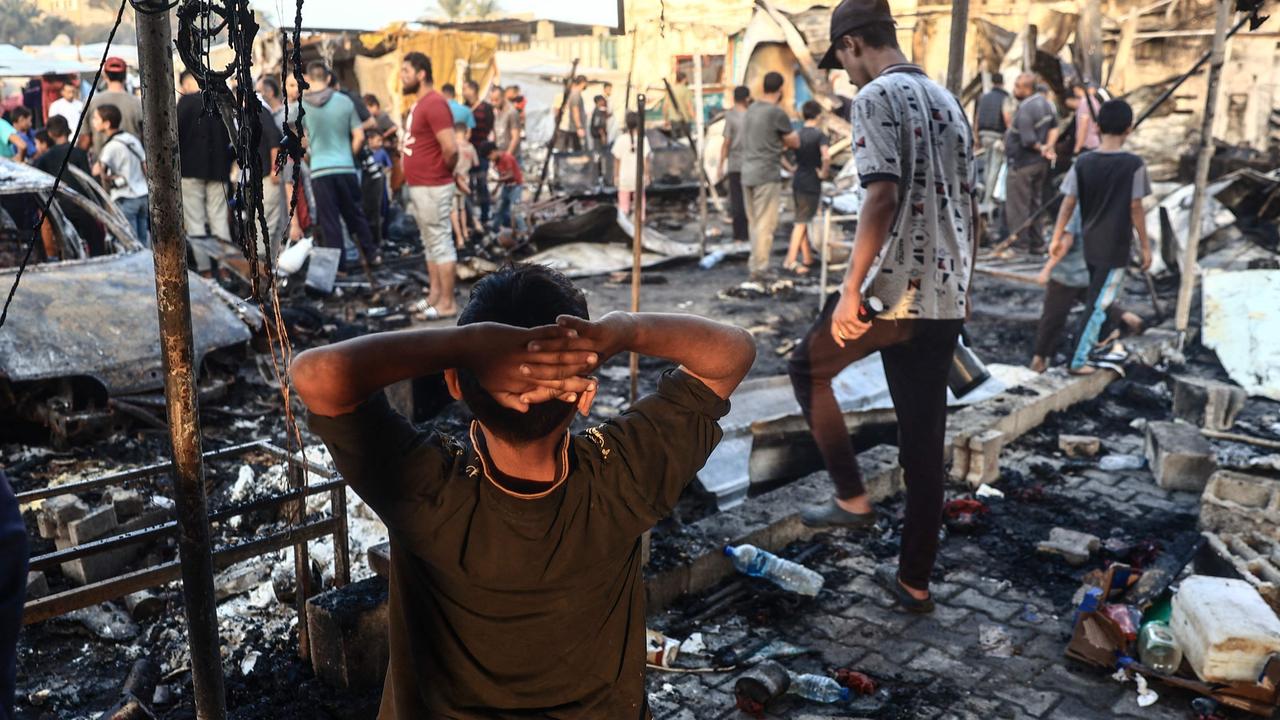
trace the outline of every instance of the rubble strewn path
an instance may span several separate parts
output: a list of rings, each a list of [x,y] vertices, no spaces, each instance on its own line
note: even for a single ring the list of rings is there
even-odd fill
[[[745,582],[750,590],[718,613],[691,620],[701,606],[697,598],[687,598],[649,622],[677,639],[701,631],[707,654],[681,657],[687,665],[714,664],[713,655],[728,648],[750,648],[766,640],[781,640],[811,650],[809,654],[780,660],[790,671],[833,675],[840,667],[862,672],[876,680],[881,693],[854,699],[851,705],[818,705],[789,695],[769,706],[766,717],[951,718],[1097,718],[1102,717],[1187,718],[1191,695],[1158,686],[1159,703],[1139,709],[1133,684],[1123,685],[1096,670],[1071,662],[1062,655],[1072,629],[1073,597],[1084,575],[1110,561],[1140,562],[1195,541],[1198,494],[1160,489],[1148,469],[1107,473],[1097,468],[1098,458],[1068,458],[1058,447],[1058,434],[1087,433],[1101,435],[1101,454],[1142,455],[1144,417],[1134,404],[1119,402],[1127,388],[1123,387],[1051,418],[1042,426],[1007,447],[1002,456],[1001,498],[988,498],[984,527],[972,534],[950,534],[943,543],[933,591],[939,606],[932,616],[916,617],[892,608],[871,576],[877,563],[896,556],[902,501],[891,502],[877,532],[867,537],[839,531],[792,544],[787,554],[805,553],[806,563],[828,579],[819,597],[810,601],[789,597],[756,580],[733,578],[726,583]],[[750,718],[734,706],[734,680],[741,672],[686,674],[652,670],[647,683],[656,719]],[[1036,547],[1056,527],[1092,533],[1103,545],[1085,564],[1074,568],[1061,556],[1037,553]],[[952,486],[948,497],[961,495],[962,489]]]

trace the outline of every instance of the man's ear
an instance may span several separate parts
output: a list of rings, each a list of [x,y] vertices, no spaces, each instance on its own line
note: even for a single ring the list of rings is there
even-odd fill
[[[584,417],[588,416],[591,407],[597,394],[598,388],[598,383],[594,383],[590,389],[580,394],[577,403],[577,411]]]
[[[443,374],[448,391],[451,397],[456,401],[462,401],[462,396],[457,369],[446,369]]]

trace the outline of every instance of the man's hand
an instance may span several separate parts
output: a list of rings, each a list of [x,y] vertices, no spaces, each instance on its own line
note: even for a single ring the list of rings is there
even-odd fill
[[[576,330],[553,325],[530,329],[519,328],[493,323],[484,323],[473,326],[476,340],[467,354],[465,368],[474,374],[482,387],[501,405],[525,413],[531,405],[557,399],[567,402],[576,402],[579,394],[594,391],[597,382],[587,374],[599,365],[599,355],[590,348],[592,343],[579,338]]]
[[[1052,269],[1052,265],[1046,264],[1041,270],[1036,278],[1037,285],[1046,286],[1050,279]]]
[[[596,356],[596,364],[592,370],[602,365],[614,356],[627,349],[628,340],[634,335],[634,316],[629,313],[616,311],[607,314],[598,320],[592,321],[568,315],[562,315],[557,318],[557,324],[567,332],[572,332],[579,342],[578,348],[587,350]]]
[[[1152,254],[1149,247],[1144,247],[1141,253],[1141,268],[1143,272],[1147,272],[1150,270],[1152,263]]]
[[[858,316],[862,300],[859,292],[850,292],[847,288],[842,294],[831,317],[831,330],[832,338],[840,348],[846,347],[846,342],[857,340],[871,328],[871,323],[860,320]]]

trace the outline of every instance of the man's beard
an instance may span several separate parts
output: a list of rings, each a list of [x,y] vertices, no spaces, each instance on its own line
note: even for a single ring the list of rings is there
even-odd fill
[[[407,94],[416,94],[420,90],[421,84],[416,78],[412,82],[412,84],[408,83],[402,83],[404,92]]]

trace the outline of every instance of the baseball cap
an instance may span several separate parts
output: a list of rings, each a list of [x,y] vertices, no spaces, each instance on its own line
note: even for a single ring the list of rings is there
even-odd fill
[[[818,67],[824,69],[837,69],[841,67],[835,53],[839,39],[850,32],[874,23],[883,22],[894,23],[888,0],[843,0],[833,12],[830,25],[830,36],[831,46],[821,59]]]
[[[108,57],[104,64],[104,70],[110,72],[127,72],[127,64],[125,60],[116,56]]]

